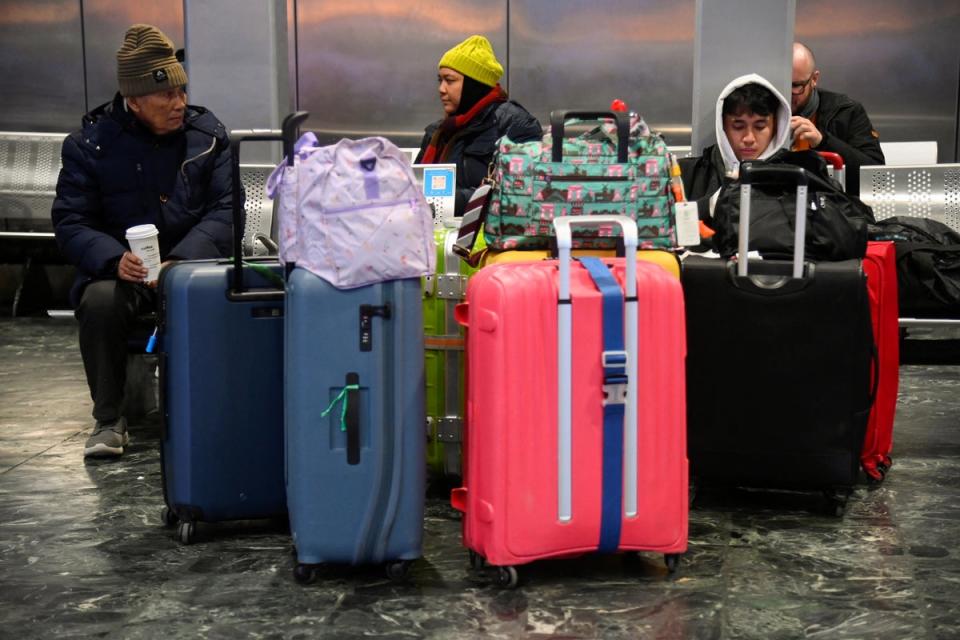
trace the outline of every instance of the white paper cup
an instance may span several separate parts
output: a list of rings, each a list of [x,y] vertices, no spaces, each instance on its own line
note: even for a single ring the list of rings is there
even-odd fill
[[[126,237],[132,253],[140,258],[148,271],[145,281],[150,282],[158,279],[161,262],[158,239],[158,229],[152,224],[132,226],[126,230]]]

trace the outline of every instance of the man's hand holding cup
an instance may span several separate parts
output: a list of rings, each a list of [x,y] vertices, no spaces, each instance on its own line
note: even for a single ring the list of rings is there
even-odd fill
[[[155,287],[159,276],[161,265],[157,228],[152,224],[130,227],[126,232],[126,238],[132,250],[124,253],[118,265],[118,278],[134,282],[146,282],[150,287]]]

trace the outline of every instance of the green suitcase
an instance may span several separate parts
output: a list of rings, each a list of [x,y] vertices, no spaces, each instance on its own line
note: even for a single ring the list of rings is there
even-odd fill
[[[454,308],[465,296],[467,277],[476,271],[451,251],[459,230],[454,227],[435,229],[435,238],[437,249],[437,266],[435,275],[424,279],[423,311],[425,339],[427,458],[428,470],[432,476],[440,478],[461,477],[461,450],[464,408],[464,334],[454,319]]]

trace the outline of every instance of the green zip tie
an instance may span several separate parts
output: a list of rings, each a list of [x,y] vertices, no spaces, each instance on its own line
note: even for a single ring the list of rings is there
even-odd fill
[[[346,431],[345,418],[347,407],[346,392],[353,390],[359,390],[359,384],[351,384],[343,387],[339,394],[331,401],[327,408],[321,412],[321,417],[326,417],[336,404],[342,400],[342,405],[340,419],[340,431]]]
[[[282,277],[278,275],[270,268],[264,265],[242,261],[243,265],[258,273],[274,284],[278,285],[282,288],[286,285]]]
[[[241,260],[242,265],[261,275],[268,280],[282,289],[285,288],[285,282],[283,278],[275,273],[271,268],[265,265]],[[228,259],[233,263],[235,259],[233,256]]]

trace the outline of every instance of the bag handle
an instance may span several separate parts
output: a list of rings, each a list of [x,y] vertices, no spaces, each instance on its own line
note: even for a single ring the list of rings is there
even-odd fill
[[[638,235],[636,222],[627,216],[613,215],[593,215],[589,216],[561,216],[553,220],[559,256],[558,335],[558,520],[569,521],[572,517],[572,412],[571,403],[572,373],[572,302],[570,298],[570,269],[572,242],[571,225],[617,224],[621,227],[626,256],[625,307],[625,340],[627,384],[627,399],[625,413],[624,447],[626,452],[623,469],[625,478],[635,479],[637,470],[636,450],[637,398],[637,371],[638,315],[636,289],[636,251]],[[626,482],[624,489],[624,512],[630,517],[637,512],[636,482]]]
[[[380,162],[391,162],[398,165],[408,179],[409,184],[416,185],[417,181],[406,155],[388,140],[380,135],[357,139],[343,138],[333,145],[330,161],[331,165],[344,165],[358,169],[362,177],[366,195],[369,200],[379,199],[379,183],[374,170]],[[322,171],[309,188],[322,194],[329,190],[328,182],[331,178],[332,171]]]
[[[551,112],[550,117],[552,140],[552,162],[561,162],[565,123],[568,118],[580,118],[586,120],[612,119],[616,122],[617,130],[617,163],[626,164],[628,156],[629,131],[630,125],[629,115],[623,112],[607,111],[579,111],[557,110]]]
[[[740,217],[737,274],[745,278],[748,274],[748,250],[749,242],[750,202],[752,184],[761,183],[786,184],[795,184],[797,188],[793,266],[793,278],[801,278],[803,273],[806,227],[806,216],[808,177],[804,169],[798,166],[786,164],[773,165],[748,161],[741,164],[739,178],[741,183],[740,198]]]
[[[359,425],[360,421],[359,406],[359,395],[360,391],[359,376],[358,372],[348,372],[345,376],[345,382],[339,393],[334,397],[325,409],[321,412],[320,417],[326,417],[339,403],[340,407],[339,418],[340,430],[346,433],[346,457],[348,465],[357,465],[360,461],[360,442]]]

